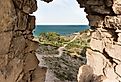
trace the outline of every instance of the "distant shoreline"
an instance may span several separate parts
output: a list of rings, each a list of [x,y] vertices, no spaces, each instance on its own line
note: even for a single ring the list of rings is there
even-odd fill
[[[55,32],[61,35],[66,35],[66,36],[70,35],[74,33],[80,32],[90,28],[88,25],[36,25],[35,29],[33,31],[33,35],[37,37],[37,35],[38,37],[40,33],[43,32]]]

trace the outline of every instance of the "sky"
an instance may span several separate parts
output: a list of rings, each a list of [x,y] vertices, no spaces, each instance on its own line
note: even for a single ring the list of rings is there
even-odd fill
[[[53,0],[53,2],[47,3],[43,1],[39,0],[37,0],[37,3],[38,7],[37,11],[33,13],[36,17],[36,24],[39,25],[45,25],[43,24],[48,25],[46,24],[51,25],[78,25],[76,24],[81,25],[88,25],[88,21],[86,17],[86,13],[85,13],[83,8],[79,8],[79,5],[76,0]]]

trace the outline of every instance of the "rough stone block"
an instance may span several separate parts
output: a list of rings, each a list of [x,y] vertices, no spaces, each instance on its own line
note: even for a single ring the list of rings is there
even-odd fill
[[[27,30],[32,31],[35,27],[35,16],[29,16],[28,21],[28,23]]]
[[[23,61],[17,58],[15,58],[11,60],[8,65],[4,67],[1,69],[2,73],[0,71],[0,81],[3,82],[19,82],[19,80],[23,77],[22,73],[23,69]]]
[[[25,47],[26,45],[25,40],[23,36],[19,36],[19,37],[14,38],[12,43],[12,47],[11,48],[16,55],[19,55],[24,52]]]
[[[33,73],[32,75],[32,79],[33,81],[31,82],[45,82],[46,75],[47,69],[46,67],[37,67]]]
[[[102,16],[94,15],[87,15],[87,17],[89,21],[89,25],[92,26],[98,27],[103,26],[103,17]]]
[[[95,38],[94,37],[99,36],[96,33],[93,33],[93,35],[92,36],[93,38],[91,39],[90,46],[93,50],[98,50],[99,52],[102,52],[104,47],[104,44],[102,40],[100,37],[97,37],[97,39]],[[100,38],[99,40],[98,38]],[[93,37],[93,36],[95,36]]]
[[[4,33],[0,33],[0,54],[5,54],[9,52],[9,48],[11,43],[12,36],[12,32],[2,32]]]
[[[121,33],[118,33],[118,42],[121,43]]]
[[[0,69],[5,66],[6,66],[8,62],[7,58],[8,60],[8,55],[6,54],[2,54],[4,55],[0,55]]]
[[[22,9],[23,4],[23,0],[13,0],[15,7],[19,9]]]
[[[24,69],[25,73],[30,72],[28,71],[33,70],[38,66],[39,60],[38,62],[37,58],[35,54],[28,53],[30,54],[26,54],[27,56],[24,63],[25,64]]]
[[[37,10],[37,1],[35,0],[24,0],[23,6],[22,10],[26,13],[31,14],[35,11]]]
[[[27,53],[33,51],[35,51],[39,46],[38,47],[38,42],[30,41],[31,40],[26,40],[27,48],[26,46],[25,53]]]
[[[120,15],[118,16],[106,16],[104,20],[104,24],[106,28],[117,29],[121,29],[121,16]]]
[[[31,14],[35,11],[37,10],[37,4],[36,0],[13,0],[16,8],[18,8],[18,9],[23,11],[24,13]]]
[[[106,49],[106,51],[109,55],[110,56],[117,59],[121,60],[121,46],[117,45],[112,45],[112,47],[113,48],[111,48],[107,46],[112,44],[109,44],[107,42],[107,45],[105,49]]]
[[[113,10],[115,14],[121,14],[121,0],[113,0],[114,2],[113,6],[112,7]]]
[[[111,7],[113,5],[113,1],[111,0],[105,0],[104,4],[102,5],[106,4],[107,7]]]
[[[17,18],[18,16],[17,21],[17,25],[15,29],[16,30],[25,30],[27,26],[28,19],[28,15],[27,15],[24,13],[18,10],[17,13]],[[23,21],[23,22],[22,23],[22,21]]]
[[[107,9],[105,5],[101,5],[103,6],[90,6],[91,12],[96,14],[100,14],[105,15],[111,14],[111,11],[108,7]]]
[[[99,75],[103,75],[103,70],[102,70],[104,67],[106,63],[105,64],[105,60],[103,56],[100,52],[98,52],[94,51],[96,52],[92,51],[94,50],[88,49],[86,53],[87,57],[87,61],[88,59],[87,64],[88,66],[89,64],[92,68],[95,74]]]
[[[6,31],[10,30],[9,31],[13,29],[16,22],[16,17],[17,19],[15,12],[15,10],[12,2],[10,1],[12,0],[3,0],[5,1],[0,1],[0,32]]]

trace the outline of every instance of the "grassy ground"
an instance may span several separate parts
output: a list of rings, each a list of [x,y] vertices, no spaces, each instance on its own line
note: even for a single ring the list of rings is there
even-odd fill
[[[64,36],[60,35],[59,34],[55,32],[51,32],[45,33],[44,32],[40,34],[39,38],[40,44],[46,45],[50,45],[58,47],[64,46],[62,45],[67,44],[68,44],[67,47],[66,45],[66,49],[69,53],[73,53],[79,55],[81,54],[81,50],[84,50],[82,49],[89,46],[90,38],[90,36],[86,34],[90,31],[87,30],[87,31],[80,32],[80,35],[76,38],[77,39],[70,43],[69,44],[68,43],[69,41],[73,39],[75,35],[71,34],[73,35]]]

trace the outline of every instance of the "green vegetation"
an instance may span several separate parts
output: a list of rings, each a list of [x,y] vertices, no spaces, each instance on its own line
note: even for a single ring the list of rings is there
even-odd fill
[[[40,32],[39,40],[41,44],[49,44],[54,46],[58,46],[58,47],[63,45],[64,40],[65,42],[64,38],[57,33],[55,32],[48,32],[46,33],[42,32],[41,34]]]
[[[40,52],[40,54],[50,55],[54,55],[57,54],[58,56],[58,48],[65,45],[65,44],[69,44],[65,47],[66,49],[62,56],[58,57],[45,57],[43,58],[48,67],[48,68],[52,70],[56,77],[63,81],[67,80],[72,81],[78,80],[77,79],[78,67],[79,69],[80,65],[82,65],[86,63],[86,60],[80,57],[80,55],[83,57],[85,57],[86,47],[89,47],[90,37],[88,34],[90,32],[87,30],[88,31],[84,31],[80,33],[81,34],[77,36],[78,35],[71,34],[73,35],[65,36],[61,35],[55,32],[41,33],[39,37],[40,47],[38,52]],[[76,36],[78,37],[74,40],[73,40],[75,37]],[[73,41],[71,42],[70,42],[72,39]]]
[[[85,32],[80,32],[80,34],[73,42],[69,43],[69,41],[71,41],[75,36],[76,35],[63,36],[55,32],[49,32],[45,33],[45,32],[40,33],[39,39],[40,43],[40,44],[49,45],[55,46],[58,47],[64,46],[64,44],[68,44],[66,47],[67,51],[70,53],[75,53],[80,54],[81,52],[81,50],[79,50],[89,46],[89,44],[88,44],[90,40],[90,38],[87,34],[87,32],[90,32],[88,31],[83,31]]]

